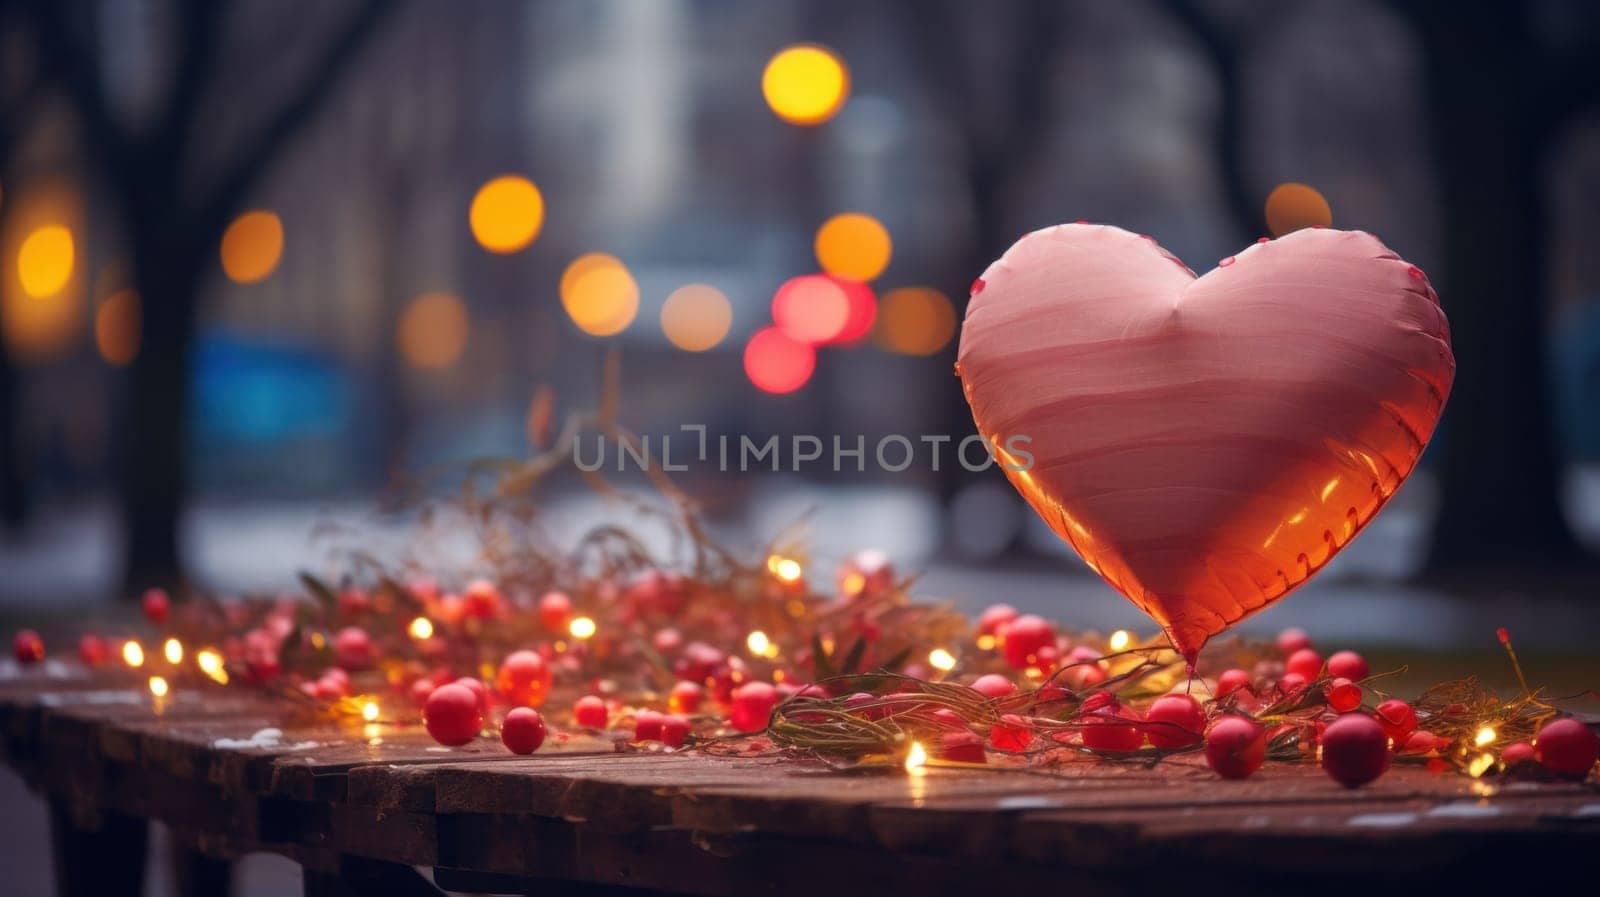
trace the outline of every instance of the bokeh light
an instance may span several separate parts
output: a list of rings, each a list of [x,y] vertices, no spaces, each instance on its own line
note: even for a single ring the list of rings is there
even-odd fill
[[[815,368],[815,351],[810,345],[794,340],[778,327],[767,327],[755,333],[745,347],[744,366],[748,377],[755,386],[766,392],[780,394],[792,392],[802,387],[810,378]]]
[[[263,210],[253,210],[238,216],[225,231],[220,247],[221,264],[227,277],[237,283],[250,284],[263,280],[275,270],[282,256],[284,235],[281,220],[274,212]]]
[[[830,341],[839,344],[850,344],[858,341],[870,333],[878,313],[877,298],[869,286],[859,281],[834,275],[828,276],[844,290],[848,304],[848,316],[840,332]]]
[[[768,105],[777,116],[787,122],[799,125],[817,125],[831,119],[848,99],[850,84],[848,71],[843,62],[830,50],[817,45],[803,44],[788,47],[776,54],[768,63],[763,74],[762,89]]]
[[[832,341],[843,332],[850,321],[850,300],[844,288],[832,278],[825,275],[812,274],[793,278],[778,288],[771,303],[774,323],[790,338],[801,343],[816,344]]]
[[[872,281],[882,273],[889,263],[892,252],[892,241],[886,228],[876,219],[866,214],[851,212],[836,215],[825,222],[817,231],[813,244],[818,264],[829,273],[864,282]]]
[[[732,307],[727,297],[714,287],[704,284],[689,284],[675,290],[667,297],[661,312],[661,326],[668,340],[675,346],[686,351],[699,352],[711,349],[722,341],[730,329],[732,320]]]
[[[889,351],[912,355],[932,355],[943,349],[954,335],[956,324],[955,310],[950,300],[938,290],[925,287],[907,287],[893,290],[885,295],[880,306],[875,336],[876,343]]]
[[[503,254],[515,252],[529,245],[538,235],[544,219],[544,203],[540,191],[529,179],[516,175],[504,175],[487,181],[476,193],[470,207],[469,222],[474,238],[488,251]]]
[[[1265,215],[1268,227],[1273,236],[1280,236],[1302,228],[1317,226],[1329,227],[1332,223],[1331,207],[1321,193],[1307,184],[1290,182],[1281,184],[1270,193],[1265,204]]]
[[[94,329],[97,349],[104,360],[115,366],[125,366],[137,357],[142,337],[142,311],[138,293],[125,289],[113,293],[101,302],[96,311]]]
[[[420,295],[411,301],[403,313],[398,324],[396,337],[399,350],[408,363],[422,369],[438,369],[448,367],[457,361],[464,349],[469,335],[470,317],[461,300],[452,294],[439,292]]]
[[[24,240],[17,255],[17,274],[25,295],[35,298],[49,297],[61,291],[72,277],[75,260],[75,246],[71,231],[63,225],[48,225],[34,230]]]
[[[609,336],[621,332],[631,324],[637,314],[639,302],[639,290],[633,276],[622,262],[613,256],[601,253],[591,253],[579,257],[570,264],[562,276],[560,289],[563,306],[574,324],[585,333],[595,336]]]

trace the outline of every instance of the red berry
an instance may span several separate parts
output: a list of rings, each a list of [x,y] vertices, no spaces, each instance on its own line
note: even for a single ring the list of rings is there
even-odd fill
[[[508,701],[514,705],[530,707],[539,707],[544,703],[551,685],[551,673],[544,659],[535,651],[519,650],[506,657],[499,668],[496,678],[496,689]]]
[[[418,708],[424,707],[431,694],[436,687],[435,682],[425,676],[414,681],[409,688],[409,696],[414,706]]]
[[[950,708],[940,708],[930,713],[930,720],[935,726],[944,729],[967,729],[967,723],[960,715]]]
[[[1106,706],[1091,713],[1081,719],[1081,737],[1084,745],[1095,750],[1127,752],[1137,750],[1142,746],[1145,736],[1139,727],[1139,717],[1132,709],[1123,707]]]
[[[1304,648],[1291,655],[1285,665],[1286,672],[1299,675],[1308,682],[1316,680],[1320,676],[1323,665],[1323,659],[1317,652],[1309,648]]]
[[[521,755],[531,754],[541,746],[546,736],[546,726],[540,714],[530,707],[515,707],[507,713],[501,725],[501,738],[506,747],[514,753]]]
[[[1330,676],[1341,677],[1355,681],[1367,678],[1369,674],[1369,668],[1367,663],[1361,655],[1355,652],[1346,650],[1334,653],[1327,660],[1327,667]]]
[[[338,609],[341,614],[348,617],[355,617],[371,609],[371,601],[366,592],[358,587],[350,586],[340,591],[338,598]]]
[[[435,689],[426,702],[423,714],[425,726],[429,734],[442,745],[452,746],[464,744],[474,739],[482,728],[484,717],[476,695],[470,689],[458,684],[447,684]]]
[[[669,694],[668,701],[669,707],[674,713],[685,714],[692,714],[698,711],[704,697],[704,688],[697,683],[685,680],[681,680],[674,684]]]
[[[1339,713],[1346,713],[1358,709],[1362,700],[1362,689],[1346,677],[1332,679],[1325,689],[1325,696],[1330,708]]]
[[[1339,717],[1327,726],[1321,736],[1321,763],[1328,775],[1345,786],[1354,788],[1377,779],[1388,767],[1390,756],[1389,739],[1380,725],[1370,717],[1360,713],[1350,713]]]
[[[13,643],[14,656],[19,664],[32,664],[43,660],[46,654],[44,642],[36,631],[29,629],[25,629],[16,633]]]
[[[851,599],[871,599],[884,595],[894,587],[895,572],[887,554],[879,550],[867,549],[855,553],[841,565],[836,575],[836,582],[840,596]]]
[[[972,683],[971,688],[992,699],[1005,697],[1016,693],[1018,689],[1014,682],[1008,677],[998,674],[987,674],[980,677]]]
[[[634,718],[635,724],[634,741],[657,741],[661,739],[664,715],[658,712],[649,710],[638,711]]]
[[[1003,641],[1003,652],[1008,664],[1015,669],[1024,669],[1037,664],[1039,652],[1046,647],[1055,648],[1056,636],[1053,628],[1049,622],[1036,615],[1023,615],[1016,618],[1004,627],[1002,635]]]
[[[1575,719],[1568,717],[1551,721],[1540,729],[1534,741],[1535,754],[1540,763],[1548,769],[1559,774],[1577,776],[1586,775],[1600,756],[1600,738],[1587,726]]]
[[[659,738],[662,743],[669,747],[679,747],[683,745],[691,730],[690,721],[684,717],[676,714],[668,714],[661,717]]]
[[[1376,709],[1376,717],[1379,724],[1388,736],[1397,743],[1404,744],[1408,735],[1416,729],[1417,719],[1414,709],[1405,701],[1392,698],[1381,702]]]
[[[376,662],[376,650],[367,632],[363,628],[351,626],[340,630],[333,639],[333,647],[336,664],[349,671],[359,671],[370,669]]]
[[[467,618],[488,619],[498,615],[502,601],[501,593],[494,583],[486,579],[478,579],[469,583],[462,594],[462,615]]]
[[[1279,679],[1277,686],[1279,693],[1286,698],[1296,698],[1308,687],[1306,678],[1297,673],[1286,673]]]
[[[1501,762],[1508,768],[1526,763],[1534,762],[1536,758],[1536,752],[1533,746],[1527,742],[1515,742],[1505,747],[1501,754]]]
[[[1019,752],[1027,749],[1032,741],[1032,729],[1022,717],[1012,714],[1007,714],[1001,717],[1002,722],[991,727],[990,736],[991,744],[998,750]]]
[[[978,618],[977,631],[979,635],[998,635],[999,631],[1018,617],[1018,610],[1007,604],[999,603],[990,606],[983,611]]]
[[[1216,697],[1221,698],[1241,690],[1248,692],[1253,691],[1253,680],[1250,674],[1242,669],[1235,668],[1224,671],[1217,679]]]
[[[538,610],[541,623],[546,629],[553,631],[561,631],[566,624],[571,614],[573,606],[570,598],[564,593],[557,591],[551,591],[542,596],[538,605]]]
[[[484,718],[488,718],[492,708],[492,701],[488,689],[479,679],[472,677],[462,677],[455,680],[453,684],[459,685],[467,689],[474,694]]]
[[[581,698],[575,702],[573,710],[575,722],[581,726],[600,729],[607,727],[609,714],[604,700],[597,696],[590,695]]]
[[[1208,764],[1220,777],[1227,779],[1240,779],[1248,777],[1260,767],[1264,759],[1266,746],[1266,733],[1259,725],[1243,717],[1229,715],[1217,720],[1205,735],[1205,753]]]
[[[109,647],[103,638],[94,634],[85,634],[79,640],[79,656],[84,663],[93,666],[99,665],[107,660],[109,656]]]
[[[1284,630],[1277,637],[1276,644],[1282,654],[1286,657],[1290,656],[1297,652],[1311,647],[1311,639],[1305,630],[1297,627],[1292,627]]]
[[[1447,749],[1451,743],[1449,739],[1442,738],[1426,730],[1415,730],[1410,733],[1404,741],[1400,752],[1406,754],[1429,754]]]
[[[1157,699],[1147,711],[1145,733],[1152,745],[1161,748],[1183,748],[1197,743],[1202,739],[1206,721],[1204,711],[1199,702],[1191,696],[1182,694],[1169,694]]]
[[[733,691],[730,718],[733,727],[743,732],[755,732],[766,728],[771,712],[778,700],[777,690],[766,682],[752,681],[741,686]]]
[[[965,729],[945,732],[940,738],[937,755],[940,759],[953,762],[978,763],[986,763],[986,757],[983,740],[977,734]]]
[[[170,611],[170,599],[165,590],[157,588],[148,589],[143,595],[141,602],[142,609],[146,617],[153,623],[160,625],[165,623],[169,617]]]

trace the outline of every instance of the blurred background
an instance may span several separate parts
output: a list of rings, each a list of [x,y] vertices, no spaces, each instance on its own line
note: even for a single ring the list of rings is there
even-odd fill
[[[1370,230],[1429,273],[1451,318],[1459,369],[1455,392],[1422,472],[1312,587],[1249,624],[1264,632],[1293,622],[1353,642],[1460,653],[1488,646],[1502,623],[1546,656],[1589,657],[1600,626],[1600,251],[1600,7],[1588,2],[1044,2],[601,0],[586,2],[0,1],[0,327],[0,616],[35,626],[117,611],[119,598],[154,583],[220,590],[277,589],[320,558],[316,532],[330,522],[394,536],[410,521],[377,510],[394,495],[449,494],[472,459],[528,454],[530,406],[540,383],[553,387],[558,414],[598,403],[605,353],[621,351],[621,420],[692,452],[691,423],[716,434],[860,436],[973,432],[951,363],[970,281],[1023,232],[1081,218],[1150,234],[1201,272],[1257,237],[1317,224]],[[910,470],[724,474],[699,465],[682,478],[720,531],[749,546],[803,522],[817,565],[870,545],[968,609],[1005,599],[1083,627],[1149,625],[1074,559],[994,471],[916,463]],[[577,530],[608,511],[578,479],[557,483],[551,512]]]

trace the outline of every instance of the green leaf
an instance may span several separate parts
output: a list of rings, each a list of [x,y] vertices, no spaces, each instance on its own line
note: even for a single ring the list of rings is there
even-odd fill
[[[864,656],[866,648],[866,642],[864,638],[858,636],[848,653],[841,667],[842,671],[847,674],[853,674],[859,671],[859,667]]]
[[[337,607],[338,601],[337,596],[332,589],[316,577],[302,570],[298,575],[300,580],[310,594],[326,607],[331,610]]]
[[[825,648],[819,635],[814,634],[812,638],[813,660],[817,679],[827,679],[838,675]]]

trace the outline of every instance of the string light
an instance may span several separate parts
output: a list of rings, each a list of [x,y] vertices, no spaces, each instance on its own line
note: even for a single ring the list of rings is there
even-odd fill
[[[976,637],[976,645],[980,650],[987,651],[993,650],[997,646],[998,641],[994,635],[988,634],[983,634]]]
[[[579,617],[572,620],[569,625],[569,632],[575,639],[586,640],[595,635],[597,628],[595,621],[588,617]]]
[[[204,649],[197,653],[196,661],[198,668],[207,676],[219,684],[227,684],[229,679],[223,664],[223,659],[219,653],[210,649]]]
[[[951,652],[943,648],[936,648],[928,653],[928,663],[934,668],[942,672],[949,672],[955,668],[957,661]]]
[[[414,639],[421,640],[425,640],[431,638],[434,633],[434,627],[432,623],[428,618],[419,616],[411,621],[408,627],[408,632]]]
[[[1480,753],[1474,757],[1469,761],[1468,770],[1469,774],[1475,778],[1480,777],[1494,765],[1495,761],[1493,756],[1488,753]]]
[[[768,558],[768,569],[776,577],[785,582],[797,582],[803,575],[803,569],[799,562],[791,558],[774,555]]]
[[[926,751],[919,742],[913,741],[910,746],[904,764],[905,771],[912,775],[925,775],[928,757]]]
[[[164,644],[163,649],[164,655],[168,663],[175,665],[181,663],[184,655],[184,650],[180,641],[176,638],[168,638]]]
[[[1109,636],[1108,645],[1112,651],[1121,651],[1127,648],[1131,642],[1132,638],[1130,633],[1125,630],[1117,630]]]
[[[1497,733],[1495,729],[1489,726],[1483,726],[1477,731],[1474,741],[1476,746],[1481,747],[1485,747],[1493,743],[1497,737]]]
[[[378,706],[375,702],[367,701],[362,708],[362,718],[368,722],[372,722],[377,720],[380,712]]]
[[[148,686],[149,690],[152,695],[158,698],[165,697],[169,691],[169,686],[166,680],[162,677],[158,675],[149,677]]]
[[[749,633],[746,640],[747,648],[752,655],[759,656],[765,656],[771,647],[771,643],[767,635],[762,630],[756,630]]]
[[[144,661],[144,652],[141,645],[137,641],[129,640],[123,645],[123,658],[128,666],[137,668],[143,665]]]

